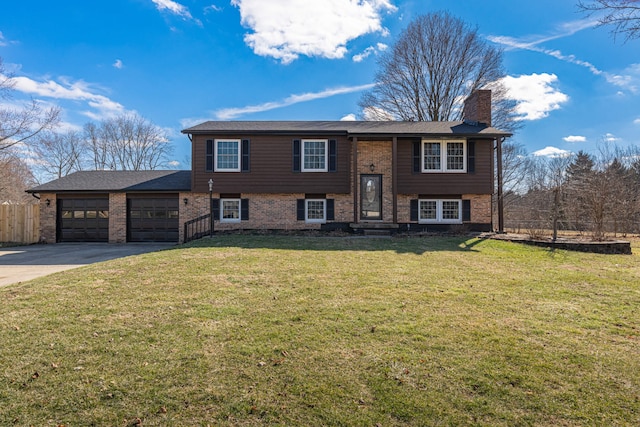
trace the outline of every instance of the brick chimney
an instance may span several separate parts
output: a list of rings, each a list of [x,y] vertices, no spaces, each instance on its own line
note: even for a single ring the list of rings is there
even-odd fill
[[[482,123],[491,126],[491,121],[492,117],[491,110],[491,90],[476,90],[464,101],[463,114],[463,120],[465,120]]]

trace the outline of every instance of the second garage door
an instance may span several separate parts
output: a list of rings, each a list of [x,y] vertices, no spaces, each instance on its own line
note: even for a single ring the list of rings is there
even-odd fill
[[[129,196],[127,199],[127,219],[128,241],[133,242],[177,242],[179,238],[179,200],[177,195],[168,197],[139,197]]]

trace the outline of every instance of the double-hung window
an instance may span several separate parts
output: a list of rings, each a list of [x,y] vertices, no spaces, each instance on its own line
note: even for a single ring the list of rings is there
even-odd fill
[[[241,170],[241,166],[240,162],[241,156],[240,140],[222,139],[215,139],[214,156],[215,172],[237,172]]]
[[[466,150],[466,141],[462,140],[444,140],[440,141],[422,140],[422,172],[458,172],[462,173],[467,171]]]
[[[241,222],[241,199],[220,199],[220,222]]]
[[[448,224],[462,223],[462,201],[460,200],[447,199],[443,200],[431,199],[420,199],[418,202],[418,221],[421,223],[450,223]]]
[[[309,223],[322,223],[326,222],[326,199],[305,199],[305,221]]]
[[[328,172],[328,140],[302,140],[302,172]]]

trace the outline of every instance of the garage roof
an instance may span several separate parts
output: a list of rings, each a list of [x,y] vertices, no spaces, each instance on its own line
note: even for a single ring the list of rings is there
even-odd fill
[[[191,170],[153,170],[151,171],[80,171],[27,190],[30,193],[55,192],[85,192],[89,191],[96,192],[130,192],[134,191],[159,192],[191,191]]]

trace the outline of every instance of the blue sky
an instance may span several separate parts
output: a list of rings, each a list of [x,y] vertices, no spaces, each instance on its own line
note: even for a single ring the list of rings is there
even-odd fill
[[[191,143],[179,130],[206,120],[336,120],[352,118],[361,113],[357,104],[363,90],[370,87],[377,69],[376,60],[414,17],[443,9],[477,27],[484,38],[504,49],[504,63],[512,96],[517,100],[524,127],[512,138],[525,146],[530,153],[545,154],[596,150],[598,143],[640,146],[640,41],[614,40],[607,28],[596,28],[594,19],[578,13],[574,0],[540,0],[533,2],[506,0],[223,0],[152,0],[66,1],[33,0],[5,2],[0,15],[0,54],[7,68],[18,77],[14,101],[30,97],[62,107],[64,128],[81,128],[84,123],[134,111],[165,129],[174,146],[173,167],[187,169]]]

